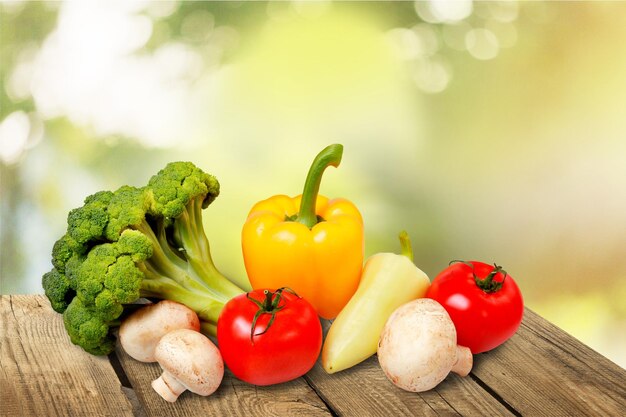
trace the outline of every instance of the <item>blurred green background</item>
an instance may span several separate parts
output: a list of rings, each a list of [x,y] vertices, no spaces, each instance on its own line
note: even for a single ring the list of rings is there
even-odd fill
[[[311,158],[326,145],[338,141],[346,146],[342,165],[325,173],[322,194],[349,198],[361,208],[366,230],[366,256],[379,251],[399,251],[397,233],[405,228],[412,236],[416,263],[432,278],[453,259],[473,259],[502,264],[520,285],[528,306],[625,368],[626,364],[626,44],[626,2],[445,2],[433,0],[421,2],[253,2],[0,2],[0,148],[1,178],[0,293],[41,293],[40,276],[49,269],[51,244],[64,232],[67,212],[94,191],[142,184],[170,160],[190,160],[220,179],[223,194],[204,213],[216,266],[242,286],[247,282],[240,247],[240,231],[249,209],[257,201],[277,193],[299,194]]]

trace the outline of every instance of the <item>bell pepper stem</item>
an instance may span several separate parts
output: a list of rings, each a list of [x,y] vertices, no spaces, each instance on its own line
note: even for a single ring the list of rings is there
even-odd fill
[[[412,247],[410,239],[408,234],[406,231],[402,231],[399,235],[399,237],[401,245],[401,255],[405,256],[412,262],[414,261]]]
[[[342,144],[333,144],[328,146],[319,153],[314,160],[308,172],[304,187],[299,211],[295,220],[303,224],[309,228],[311,228],[319,222],[316,214],[316,202],[320,186],[323,173],[328,166],[332,166],[337,167],[341,161],[343,150]]]

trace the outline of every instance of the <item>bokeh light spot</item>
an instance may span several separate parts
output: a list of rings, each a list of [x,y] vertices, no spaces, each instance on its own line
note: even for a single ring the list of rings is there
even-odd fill
[[[452,74],[450,67],[441,57],[433,57],[418,61],[413,76],[415,82],[419,89],[427,93],[438,93],[444,91],[451,80]]]
[[[489,60],[494,58],[498,55],[499,49],[499,44],[498,39],[493,32],[484,28],[477,28],[467,32],[465,39],[467,49],[470,54],[477,59],[484,60]]]
[[[0,125],[0,160],[7,164],[12,164],[18,162],[26,147],[30,131],[30,122],[27,114],[22,111],[17,111],[10,114],[4,119]]]
[[[503,22],[512,22],[516,20],[518,16],[519,12],[519,2],[515,0],[501,0],[497,1],[493,1],[485,2],[492,17],[498,21]]]
[[[422,1],[418,0],[414,3],[417,14],[425,21],[431,23],[458,22],[470,16],[473,9],[473,0],[456,0],[452,1],[448,0],[436,0]]]

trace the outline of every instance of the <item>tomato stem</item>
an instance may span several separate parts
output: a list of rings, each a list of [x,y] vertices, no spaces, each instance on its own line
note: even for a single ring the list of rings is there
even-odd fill
[[[265,298],[262,302],[251,297],[249,293],[245,294],[247,298],[258,306],[259,310],[255,314],[252,320],[250,338],[253,345],[254,343],[254,336],[258,336],[267,332],[272,325],[276,317],[276,313],[283,309],[285,306],[279,306],[282,299],[282,293],[286,291],[299,297],[294,291],[287,287],[282,287],[273,292],[267,289],[263,291]],[[265,329],[259,333],[255,333],[257,321],[262,314],[271,314],[270,319]]]
[[[494,268],[486,277],[482,278],[478,277],[475,272],[473,263],[468,261],[458,260],[452,260],[449,265],[456,263],[462,263],[470,267],[472,270],[473,277],[476,284],[482,290],[487,293],[493,293],[499,291],[503,286],[505,280],[508,275],[506,271],[500,266],[494,263]],[[504,276],[501,281],[494,281],[499,272]]]
[[[272,294],[268,289],[264,290],[265,300],[263,307],[265,311],[271,311],[273,308],[273,292]]]
[[[504,271],[502,267],[494,263],[494,268],[486,277],[481,279],[473,272],[475,282],[481,289],[487,293],[493,293],[498,291],[502,288],[507,275],[506,271]],[[503,275],[503,279],[500,281],[494,281],[495,277],[500,273]]]

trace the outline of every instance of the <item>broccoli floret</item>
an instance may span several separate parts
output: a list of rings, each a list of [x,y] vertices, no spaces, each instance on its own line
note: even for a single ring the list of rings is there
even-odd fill
[[[149,180],[148,187],[152,190],[154,197],[154,212],[158,215],[168,218],[177,218],[186,210],[189,203],[193,200],[198,200],[201,204],[202,208],[206,208],[219,194],[219,183],[215,177],[202,171],[190,162],[174,162],[169,164]]]
[[[146,218],[146,214],[152,203],[151,193],[145,189],[141,189],[129,186],[123,186],[114,193],[106,210],[109,217],[105,230],[105,235],[108,241],[117,241],[124,229],[131,228],[138,228],[147,227]]]
[[[52,270],[43,275],[42,284],[46,295],[49,299],[52,307],[56,312],[63,313],[66,309],[76,293],[70,286],[69,281],[64,274],[60,273],[57,268],[53,268]]]
[[[79,256],[75,254],[72,248],[77,248],[78,246],[74,240],[67,234],[56,241],[53,247],[52,254],[52,259],[53,269],[45,274],[42,279],[42,284],[46,294],[49,299],[54,310],[60,313],[64,312],[67,307],[76,293],[72,287],[68,278],[65,274],[66,266],[68,263],[72,264],[79,260]]]
[[[88,352],[95,355],[104,355],[109,353],[115,348],[115,340],[110,331],[110,327],[118,323],[111,321],[107,321],[101,311],[94,306],[87,306],[78,298],[74,298],[66,310],[63,316],[64,324],[72,342],[80,346]]]
[[[167,236],[169,241],[177,249],[177,253],[183,254],[186,259],[199,279],[209,284],[221,294],[234,294],[240,290],[227,280],[217,280],[213,277],[221,275],[215,267],[211,256],[209,243],[204,230],[202,219],[202,210],[218,197],[220,190],[220,185],[215,177],[204,172],[191,163],[187,162],[174,162],[169,164],[157,174],[151,178],[148,185],[154,195],[154,206],[151,213],[166,220],[160,226],[166,230],[158,235],[163,245],[163,236]]]
[[[73,251],[77,253],[84,253],[88,251],[91,245],[104,240],[104,232],[108,222],[108,217],[107,208],[114,193],[107,191],[101,191],[86,198],[83,206],[70,211],[68,215],[68,225],[67,234],[70,238],[68,240]]]
[[[114,192],[104,191],[88,197],[82,207],[72,210],[69,215],[67,233],[55,243],[53,250],[53,269],[42,277],[44,289],[55,311],[63,312],[65,325],[72,341],[93,354],[106,354],[114,348],[112,329],[118,325],[126,307],[142,297],[173,300],[184,304],[196,311],[201,319],[209,324],[203,327],[214,329],[223,305],[231,298],[244,292],[217,270],[211,258],[209,246],[202,223],[202,210],[219,195],[219,184],[216,178],[205,173],[190,162],[175,162],[168,165],[150,180],[147,186],[140,188],[124,186]]]
[[[72,248],[75,244],[70,237],[66,234],[58,240],[54,244],[52,252],[52,263],[54,267],[58,270],[63,271],[68,260],[72,257],[74,253]]]
[[[65,266],[68,260],[74,255],[68,243],[69,237],[65,235],[54,243],[52,254],[52,260],[53,268],[42,276],[42,285],[46,295],[49,299],[52,307],[55,311],[60,313],[64,312],[73,297],[75,293],[70,286],[69,282],[64,273],[60,272],[65,270]]]

